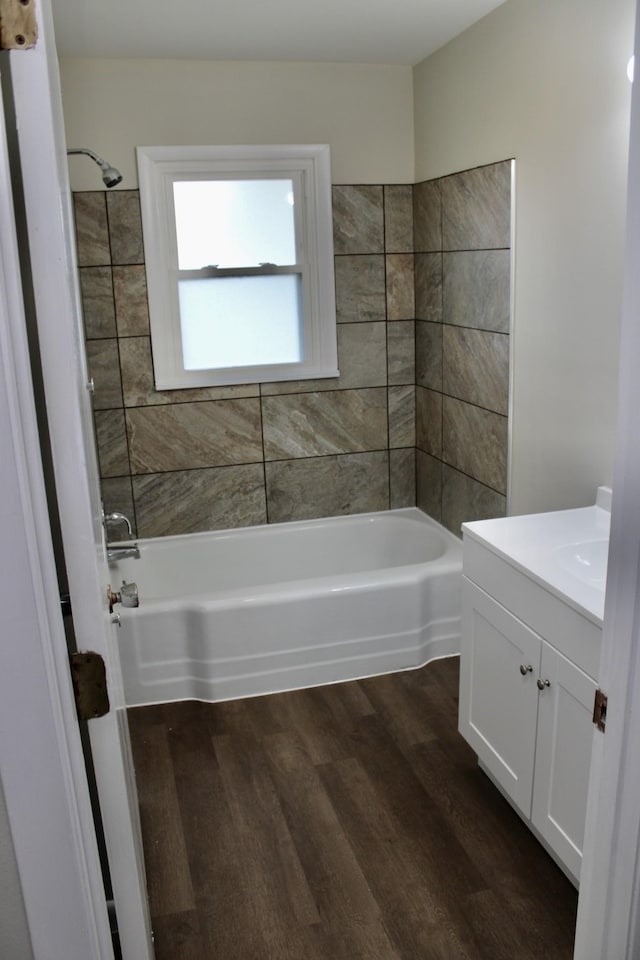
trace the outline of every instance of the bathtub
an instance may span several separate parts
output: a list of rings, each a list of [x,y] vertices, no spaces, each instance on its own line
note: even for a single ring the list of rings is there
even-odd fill
[[[461,542],[415,507],[391,511],[144,540],[139,541],[140,559],[129,558],[111,564],[113,586],[132,579],[139,585],[140,605],[136,610],[119,608],[122,629],[118,631],[126,703],[130,706],[187,699],[218,701],[347,680],[420,666],[433,659],[460,652]]]

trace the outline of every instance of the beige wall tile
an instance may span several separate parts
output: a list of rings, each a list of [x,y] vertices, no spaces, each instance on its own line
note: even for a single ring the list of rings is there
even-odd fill
[[[504,415],[508,415],[509,397],[509,339],[507,335],[444,325],[443,330],[443,389],[445,393]]]
[[[414,319],[415,315],[415,295],[414,258],[412,254],[388,254],[386,258],[387,300],[387,319],[391,321],[399,320]]]
[[[94,410],[109,409],[123,406],[118,349],[118,341],[114,339],[88,341],[86,345],[88,372],[94,383],[93,406]]]
[[[415,317],[425,321],[438,322],[442,321],[442,253],[428,254],[417,254],[414,261],[415,273]]]
[[[443,320],[447,323],[505,333],[510,332],[510,276],[511,252],[507,250],[452,251],[443,255]]]
[[[495,248],[506,248],[510,246],[511,200],[511,163],[507,161],[466,171],[442,178],[442,191],[443,250],[473,250]]]
[[[390,505],[391,509],[416,506],[416,453],[415,448],[404,448],[402,449],[393,449],[389,451],[390,462],[389,466],[390,482]]]
[[[385,250],[389,253],[413,253],[413,187],[410,183],[400,185],[384,185],[384,194]]]
[[[389,448],[408,447],[414,447],[416,442],[416,407],[415,388],[412,384],[402,386],[390,386],[388,392],[389,442]]]
[[[129,474],[129,464],[126,429],[123,410],[116,410],[95,411],[96,437],[101,477],[121,477]]]
[[[262,461],[262,447],[260,429],[259,399],[238,399],[131,408],[126,413],[132,474],[152,473]]]
[[[112,271],[107,265],[98,267],[84,267],[79,269],[79,277],[86,339],[114,338],[116,333]]]
[[[78,263],[79,267],[109,265],[111,261],[107,221],[105,191],[93,191],[73,194],[76,228]]]
[[[416,452],[416,482],[417,486],[416,497],[417,506],[435,520],[441,523],[442,517],[442,471],[443,465],[440,459],[434,458],[418,448]]]
[[[388,384],[415,384],[415,321],[396,321],[387,325]]]
[[[442,459],[451,466],[470,476],[500,493],[506,494],[507,452],[507,418],[500,415],[452,398],[444,396],[443,409],[443,452]]]
[[[440,179],[418,183],[414,185],[414,252],[433,252],[442,250],[442,233],[441,226],[442,216],[441,183]]]
[[[416,321],[416,384],[437,391],[442,391],[442,324]]]
[[[384,249],[383,204],[383,193],[382,186],[373,185],[333,186],[334,251],[336,255],[345,254],[361,254],[382,253]]]
[[[382,386],[387,383],[387,358],[386,323],[359,324],[343,324],[338,327],[338,360],[340,372],[338,383],[341,389]]]
[[[439,459],[442,455],[442,393],[416,386],[416,444],[419,449]]]
[[[386,388],[368,389],[302,394],[263,398],[262,402],[265,460],[273,460],[385,449],[387,445],[387,407]]]
[[[385,268],[384,255],[372,255],[335,256],[335,267],[336,299],[336,318],[338,323],[384,321],[386,317],[385,282]]]
[[[114,266],[113,271],[113,278],[117,329],[119,337],[140,336],[149,335],[149,318],[145,267],[141,264],[124,266]]]
[[[461,524],[465,522],[502,517],[506,512],[506,498],[494,490],[443,463],[443,484],[442,523],[455,534],[461,536]]]
[[[269,516],[270,523],[374,511],[387,509],[389,504],[389,464],[387,451],[272,462],[265,465]]]
[[[247,464],[209,469],[182,471],[133,477],[133,489],[139,537],[151,537],[192,533],[207,530],[222,529],[266,523],[264,472],[263,464]]]
[[[135,190],[118,191],[107,193],[107,206],[109,229],[109,234],[113,264],[140,264],[144,262],[144,256],[139,196],[139,192]]]

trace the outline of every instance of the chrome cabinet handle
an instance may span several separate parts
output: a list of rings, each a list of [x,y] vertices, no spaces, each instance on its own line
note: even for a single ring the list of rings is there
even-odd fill
[[[544,679],[538,678],[536,682],[537,682],[537,686],[540,691],[542,691],[546,688],[550,686],[550,682],[548,679]]]
[[[533,669],[532,665],[529,665],[521,664],[519,668],[521,674],[524,676],[533,671]]]

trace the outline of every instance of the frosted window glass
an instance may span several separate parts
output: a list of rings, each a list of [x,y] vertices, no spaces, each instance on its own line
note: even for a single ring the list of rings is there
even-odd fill
[[[184,368],[190,370],[239,367],[266,364],[298,363],[302,359],[301,280],[299,275],[278,275],[179,280],[179,292]]]
[[[179,270],[192,270],[215,265],[226,268],[239,267],[254,267],[261,263],[268,262],[283,266],[296,264],[293,181],[289,179],[269,179],[265,180],[250,180],[178,181],[173,183]]]

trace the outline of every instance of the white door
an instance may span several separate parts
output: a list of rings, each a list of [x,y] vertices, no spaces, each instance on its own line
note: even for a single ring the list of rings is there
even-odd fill
[[[47,412],[65,556],[78,648],[99,652],[107,664],[111,710],[106,716],[88,722],[124,960],[144,960],[153,956],[150,931],[136,793],[122,690],[116,628],[111,624],[106,602],[106,587],[109,580],[102,537],[98,475],[82,333],[61,98],[49,0],[41,0],[36,7],[39,40],[34,50],[9,54],[24,195],[28,239]]]
[[[470,581],[463,577],[463,643],[461,652],[459,729],[491,774],[526,817],[530,817],[531,807],[538,699],[536,682],[540,658],[541,638]]]
[[[0,781],[12,839],[0,838],[0,879],[5,913],[0,934],[2,957],[32,957],[41,960],[114,960],[83,755],[71,683],[47,507],[31,377],[2,100],[0,104],[0,452],[0,558],[0,607],[2,614],[0,689]],[[6,60],[1,62],[0,84],[4,93]],[[11,846],[15,852],[19,874],[11,870]],[[21,902],[28,929],[22,922]]]
[[[543,682],[548,681],[549,685],[541,689],[538,716],[538,729],[532,810],[532,821],[534,825],[578,881],[580,877],[587,805],[587,798],[593,739],[592,715],[596,685],[594,681],[558,652],[543,641],[540,677]]]

